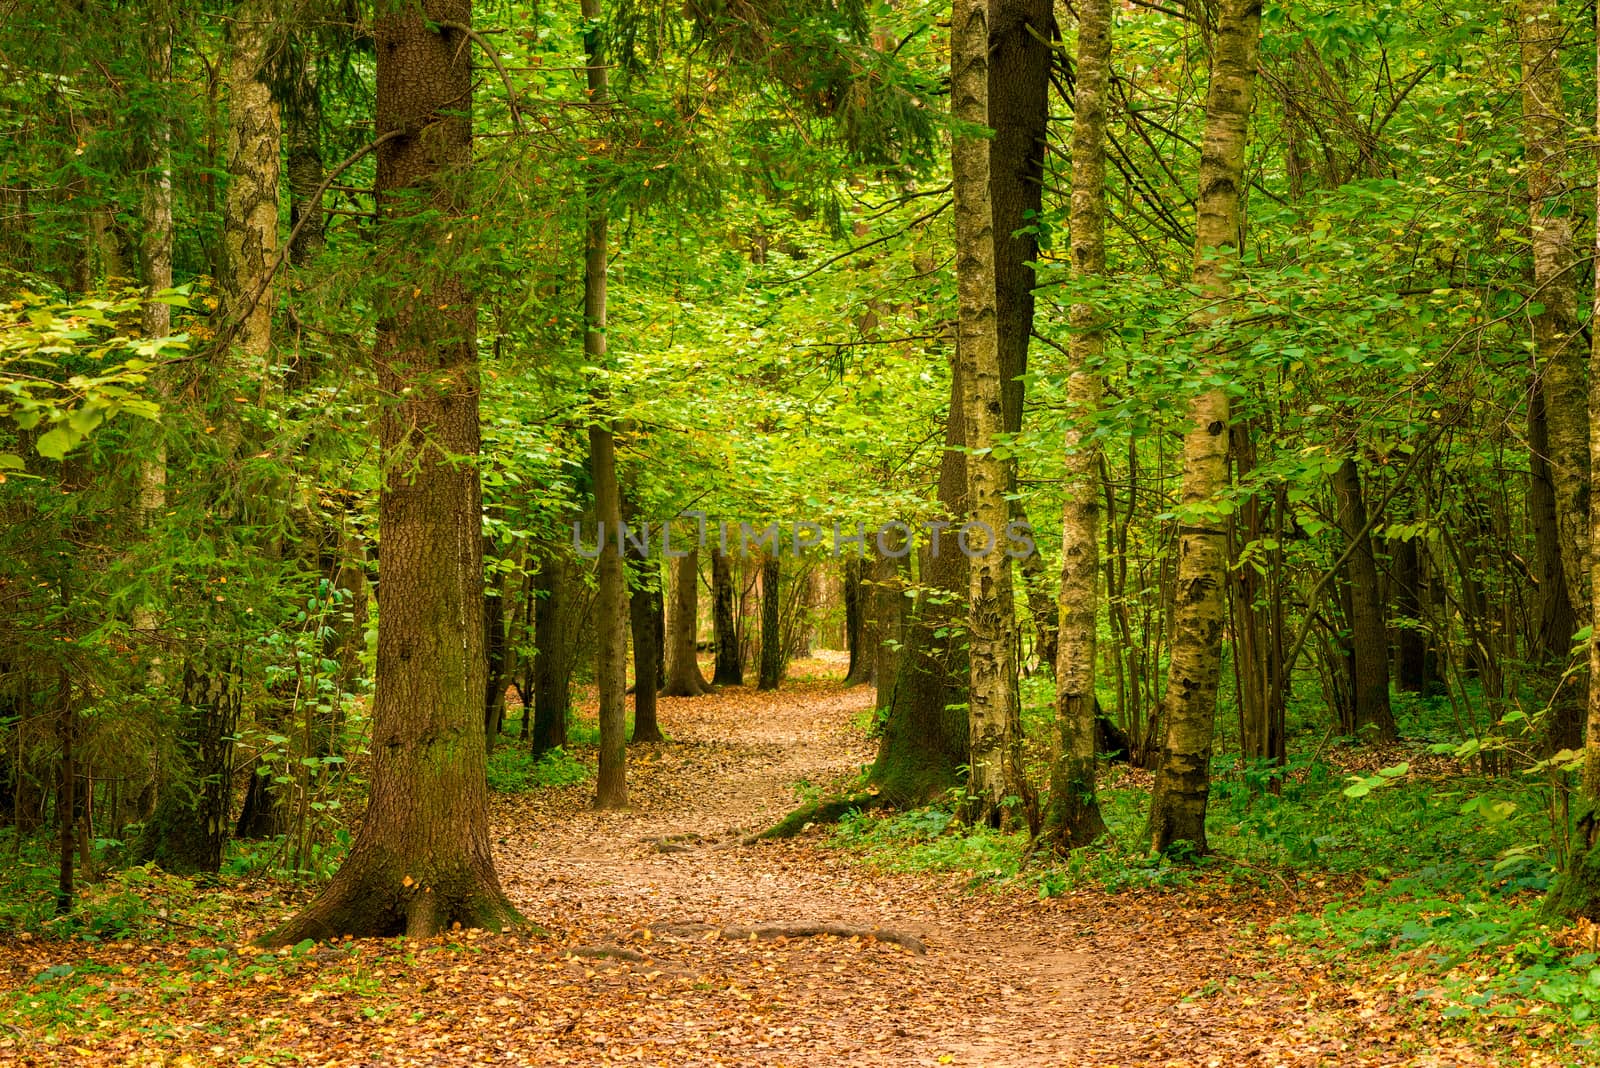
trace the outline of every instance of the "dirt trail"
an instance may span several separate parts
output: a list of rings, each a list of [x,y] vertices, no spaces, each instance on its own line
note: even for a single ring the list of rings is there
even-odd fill
[[[1386,1042],[1368,1042],[1361,1026],[1317,1010],[1284,1017],[1297,994],[1259,971],[1254,947],[1217,908],[1183,906],[1170,894],[1086,895],[1044,902],[1022,892],[968,892],[959,880],[878,873],[812,842],[739,844],[740,835],[768,825],[797,803],[793,783],[828,784],[871,758],[858,728],[851,726],[872,703],[871,690],[809,679],[772,696],[734,688],[709,698],[662,701],[662,720],[672,742],[633,754],[630,777],[636,810],[596,814],[579,789],[501,811],[498,854],[508,891],[528,915],[551,927],[567,946],[624,947],[644,959],[585,958],[580,967],[606,1009],[575,1024],[548,1053],[585,1064],[613,1056],[696,1064],[849,1065],[1162,1065],[1402,1063]],[[874,941],[816,938],[755,942],[719,938],[721,928],[820,921],[909,932],[926,944],[926,955]]]
[[[662,701],[662,723],[672,741],[630,752],[631,812],[594,813],[588,785],[497,798],[494,817],[498,866],[510,895],[545,932],[461,932],[427,943],[381,940],[324,946],[282,960],[201,937],[102,944],[0,940],[0,980],[37,1008],[58,1004],[67,1031],[0,1019],[0,1066],[297,1064],[331,1068],[492,1065],[967,1066],[1464,1065],[1486,1063],[1459,1038],[1411,1035],[1387,1013],[1379,993],[1267,946],[1266,925],[1293,906],[1226,888],[1107,895],[1088,890],[1043,902],[1024,888],[969,891],[961,878],[884,874],[814,840],[739,844],[793,806],[797,781],[824,786],[870,759],[861,728],[873,693],[825,679],[797,679],[775,695],[734,688],[702,699]],[[247,936],[279,922],[310,890],[256,882],[207,892],[238,903]],[[925,953],[875,939],[823,937],[764,940],[723,937],[727,929],[798,923],[895,930],[919,939]],[[797,667],[842,674],[841,664],[812,662]],[[53,981],[69,963],[81,979]]]

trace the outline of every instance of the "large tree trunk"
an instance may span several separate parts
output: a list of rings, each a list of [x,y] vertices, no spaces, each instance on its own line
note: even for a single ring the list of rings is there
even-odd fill
[[[609,420],[603,417],[588,429],[597,517],[601,533],[595,615],[597,622],[596,673],[600,743],[595,807],[605,809],[626,807],[626,592],[623,573],[621,497],[615,467],[614,434]],[[585,315],[584,350],[587,364],[602,368],[606,362],[608,215],[598,190],[591,189],[585,248]],[[587,80],[591,107],[604,107],[607,102],[607,72],[603,58],[599,0],[582,0],[581,11],[586,24]],[[614,537],[604,538],[608,528]]]
[[[371,784],[367,812],[350,854],[326,889],[307,908],[265,939],[275,945],[340,935],[429,937],[453,925],[500,928],[521,920],[501,891],[490,850],[481,703],[484,681],[482,598],[481,489],[474,459],[479,453],[479,390],[475,340],[476,302],[453,265],[416,263],[416,248],[455,249],[443,239],[463,210],[457,180],[471,164],[469,1],[425,0],[418,8],[388,9],[376,19],[378,149],[376,192],[381,221],[379,239],[389,259],[416,265],[383,308],[375,350],[379,389],[388,400],[380,418],[383,481],[379,499],[382,607],[373,711]],[[419,224],[434,240],[418,241]]]
[[[1096,642],[1098,622],[1099,450],[1095,447],[1094,429],[1102,398],[1098,364],[1103,348],[1102,315],[1092,304],[1078,303],[1071,308],[1069,400],[1072,406],[1065,443],[1064,510],[1055,707],[1057,728],[1043,838],[1057,853],[1090,843],[1106,830],[1096,797]],[[1109,86],[1112,24],[1111,0],[1080,0],[1072,151],[1071,263],[1073,281],[1081,287],[1103,279],[1105,271],[1104,218],[1106,92]]]
[[[602,546],[598,562],[598,587],[595,604],[596,648],[596,674],[600,744],[596,808],[626,808],[626,618],[627,606],[619,539],[613,536]],[[589,428],[590,451],[600,529],[619,532],[621,512],[614,457],[614,439],[610,430],[597,424]],[[603,271],[603,241],[600,256]]]
[[[1172,639],[1164,706],[1166,731],[1151,804],[1150,837],[1154,850],[1165,852],[1181,841],[1194,853],[1207,852],[1205,822],[1216,699],[1226,615],[1226,532],[1210,506],[1226,485],[1230,405],[1227,391],[1214,387],[1194,397],[1189,404],[1180,503],[1181,519]],[[1260,0],[1218,0],[1200,165],[1194,280],[1204,296],[1206,310],[1196,316],[1205,327],[1229,315],[1227,271],[1239,256],[1244,154],[1259,52]]]
[[[905,611],[903,639],[887,701],[881,702],[883,725],[879,748],[867,779],[886,803],[910,808],[938,800],[959,783],[968,752],[968,725],[961,703],[966,684],[967,665],[964,646],[948,638],[956,624],[955,599],[965,596],[968,580],[967,561],[954,544],[947,521],[965,513],[966,485],[960,365],[953,361],[951,391],[937,493],[942,531],[914,540],[910,532],[886,534],[878,549],[904,557],[911,553],[913,540],[920,541],[918,573],[923,590]]]
[[[780,684],[785,660],[781,630],[780,578],[781,574],[780,560],[776,550],[763,555],[761,574],[761,642],[758,687],[761,691],[775,691]]]
[[[737,631],[734,601],[734,583],[731,557],[719,551],[712,554],[713,615],[715,646],[715,665],[712,684],[719,685],[743,685],[743,664]]]
[[[675,559],[673,565],[673,603],[670,622],[670,651],[667,683],[662,692],[663,696],[696,697],[709,693],[710,689],[700,672],[697,657],[698,613],[698,549],[691,549],[683,556]]]
[[[1397,732],[1389,701],[1388,647],[1373,546],[1359,472],[1354,460],[1347,457],[1334,474],[1339,520],[1347,541],[1355,544],[1346,566],[1349,579],[1354,691],[1354,730],[1363,740],[1394,741]]]
[[[271,380],[273,303],[270,282],[277,252],[279,155],[281,140],[277,107],[262,77],[271,25],[257,4],[243,3],[229,24],[227,167],[228,180],[223,219],[223,271],[220,280],[227,317],[241,320],[235,344],[264,386]],[[268,837],[282,832],[284,823],[274,775],[254,774],[250,778],[237,827],[240,836]],[[269,692],[259,721],[271,732],[278,732],[284,723],[284,694]]]
[[[969,557],[967,641],[969,661],[968,725],[969,729],[968,821],[999,826],[1012,820],[1006,799],[1027,795],[1021,764],[1020,706],[1017,689],[1011,559],[1001,548],[1010,512],[1005,496],[1013,478],[1011,465],[993,451],[1004,431],[996,316],[995,236],[990,196],[988,146],[985,139],[965,132],[954,139],[953,166],[958,293],[957,354],[963,376],[962,405],[965,438],[971,450],[967,459],[967,514],[958,544]],[[989,25],[987,0],[961,0],[953,10],[951,39],[952,114],[959,121],[979,128],[988,124]]]

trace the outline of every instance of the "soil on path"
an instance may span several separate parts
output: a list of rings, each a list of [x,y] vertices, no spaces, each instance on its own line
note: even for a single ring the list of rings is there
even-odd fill
[[[496,798],[494,817],[498,867],[511,898],[544,933],[459,932],[430,943],[342,943],[276,961],[195,940],[0,946],[0,978],[29,998],[60,997],[47,979],[69,961],[86,980],[64,1028],[0,1024],[0,1064],[422,1066],[527,1065],[1014,1066],[1460,1065],[1485,1063],[1486,1054],[1457,1038],[1409,1035],[1378,996],[1274,947],[1267,925],[1305,902],[1227,888],[1108,895],[1086,890],[1043,901],[1024,887],[970,888],[971,878],[878,872],[813,835],[789,842],[742,843],[797,803],[798,790],[836,783],[871,758],[865,732],[874,693],[837,683],[842,664],[809,661],[777,695],[733,687],[708,697],[660,702],[668,742],[630,750],[630,811],[593,812],[589,784]],[[796,924],[893,931],[907,944],[862,937],[731,938],[728,932]],[[296,895],[271,888],[225,888],[264,930],[294,907]],[[210,981],[195,962],[215,961],[229,973]],[[1532,1064],[1534,1057],[1507,1049],[1509,1063]]]
[[[582,790],[506,808],[498,850],[508,890],[526,914],[552,927],[567,945],[625,948],[644,960],[586,957],[583,970],[605,1012],[586,1015],[541,1055],[591,1064],[609,1056],[701,1064],[840,1065],[1099,1065],[1475,1064],[1467,1049],[1417,1048],[1389,1017],[1354,1000],[1318,1006],[1312,978],[1296,967],[1273,968],[1259,928],[1287,906],[1150,892],[1109,896],[1096,892],[1043,900],[1023,889],[971,890],[969,877],[914,876],[876,871],[815,841],[740,843],[744,835],[768,826],[798,803],[797,783],[816,789],[853,773],[872,757],[861,727],[874,701],[871,688],[844,689],[833,679],[811,676],[772,696],[734,687],[710,697],[661,701],[670,743],[631,752],[632,811],[595,813]],[[927,953],[869,939],[734,940],[719,931],[798,923],[892,930],[916,936]]]

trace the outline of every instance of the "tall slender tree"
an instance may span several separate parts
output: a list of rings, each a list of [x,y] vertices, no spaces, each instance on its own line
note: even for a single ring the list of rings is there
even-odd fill
[[[1223,387],[1204,385],[1189,403],[1184,445],[1177,575],[1173,612],[1173,633],[1164,704],[1166,729],[1151,807],[1150,834],[1153,849],[1165,852],[1181,841],[1198,854],[1208,850],[1205,823],[1215,710],[1226,615],[1226,532],[1216,500],[1227,484],[1230,398]],[[1258,62],[1261,0],[1218,0],[1201,150],[1193,279],[1207,303],[1199,314],[1203,324],[1213,328],[1229,319],[1231,286],[1227,273],[1240,255],[1244,156]]]
[[[968,618],[969,691],[968,695],[970,820],[997,825],[1010,821],[1012,800],[1026,793],[1021,764],[1020,706],[1017,689],[1011,559],[1002,549],[1010,511],[1006,497],[1012,478],[1008,465],[995,450],[1004,431],[1002,385],[996,321],[995,232],[989,185],[990,169],[987,139],[982,132],[988,123],[989,7],[987,0],[961,0],[953,11],[951,37],[952,115],[966,128],[957,130],[952,153],[958,299],[956,348],[963,381],[961,404],[967,446],[967,519],[953,548],[969,557]]]
[[[596,599],[596,669],[600,746],[595,805],[601,808],[626,807],[626,591],[622,565],[621,500],[615,465],[615,437],[610,416],[600,411],[589,427],[590,459],[602,542],[598,562],[598,589]],[[609,212],[603,200],[604,192],[590,184],[585,243],[584,278],[585,309],[584,354],[588,366],[603,366],[607,357],[607,273]],[[581,0],[581,11],[585,24],[588,96],[592,109],[604,109],[608,102],[608,76],[605,64],[599,0]],[[602,395],[596,398],[603,406],[607,399]]]
[[[1563,102],[1562,45],[1570,33],[1555,0],[1521,0],[1519,10],[1522,81],[1523,170],[1528,201],[1534,298],[1540,309],[1531,324],[1546,417],[1550,481],[1556,497],[1558,533],[1563,570],[1581,625],[1589,621],[1588,556],[1590,549],[1589,422],[1582,340],[1576,317],[1577,282],[1572,210],[1563,202],[1568,183],[1565,174],[1569,121]]]
[[[1070,270],[1079,294],[1071,309],[1069,397],[1073,408],[1065,440],[1064,511],[1056,666],[1056,736],[1043,836],[1059,852],[1091,842],[1106,829],[1095,794],[1096,727],[1096,642],[1098,604],[1100,486],[1095,427],[1102,391],[1099,364],[1104,345],[1102,313],[1088,296],[1105,274],[1105,131],[1112,44],[1111,0],[1079,0],[1073,112]]]
[[[1388,648],[1376,560],[1359,470],[1354,458],[1346,457],[1333,475],[1340,524],[1351,547],[1346,566],[1350,602],[1354,718],[1350,725],[1357,736],[1387,742],[1395,740],[1397,732],[1390,704]]]
[[[1546,914],[1570,917],[1584,917],[1600,923],[1600,684],[1600,638],[1591,632],[1587,642],[1589,680],[1585,741],[1580,772],[1576,823],[1580,837],[1573,845],[1566,868],[1554,884],[1545,905]],[[1593,331],[1589,356],[1587,398],[1589,466],[1588,499],[1600,499],[1600,331]],[[1600,543],[1600,508],[1589,508],[1587,532],[1589,545],[1586,606],[1589,619],[1600,619],[1600,553],[1591,550]],[[1557,491],[1558,514],[1564,526],[1571,526],[1576,502]],[[1600,78],[1600,8],[1596,12],[1595,72]],[[1591,311],[1600,316],[1600,273],[1595,274]],[[1600,116],[1600,82],[1597,82],[1595,115]],[[1596,232],[1593,250],[1600,258],[1600,231]],[[1600,185],[1596,185],[1595,208],[1600,212]],[[1569,551],[1566,535],[1563,539],[1564,564]],[[1593,162],[1600,168],[1600,147]],[[1568,514],[1561,515],[1563,503]]]

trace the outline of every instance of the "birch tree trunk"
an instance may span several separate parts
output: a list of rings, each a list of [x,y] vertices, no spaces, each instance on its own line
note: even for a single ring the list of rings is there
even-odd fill
[[[489,842],[482,699],[485,682],[482,607],[481,485],[474,459],[479,453],[479,389],[475,332],[478,304],[449,255],[463,243],[444,240],[467,209],[461,184],[471,164],[471,69],[469,0],[424,0],[418,8],[387,8],[375,21],[378,137],[376,197],[380,218],[379,239],[399,275],[377,329],[374,360],[384,406],[379,420],[384,478],[379,493],[382,601],[372,719],[372,768],[368,810],[350,854],[328,886],[307,908],[263,940],[275,946],[342,935],[428,937],[452,926],[500,928],[520,921],[498,883]],[[415,216],[434,216],[419,243]],[[421,245],[446,262],[425,262],[415,251]]]
[[[968,821],[998,826],[1009,821],[1009,800],[1025,794],[1021,763],[1020,706],[1017,691],[1011,561],[1001,547],[1010,510],[1005,497],[1010,481],[1008,465],[993,452],[1004,427],[996,312],[995,237],[989,188],[988,140],[971,129],[988,125],[989,21],[987,0],[961,0],[953,11],[951,35],[952,114],[969,129],[959,130],[952,147],[958,291],[957,355],[963,373],[962,408],[967,446],[967,519],[957,543],[969,559],[968,616],[969,681],[968,710],[969,746]]]
[[[173,192],[171,166],[171,125],[165,113],[157,116],[145,159],[148,165],[141,184],[141,213],[144,232],[140,243],[146,298],[141,317],[142,334],[149,339],[171,334],[171,306],[152,298],[172,286],[173,244]],[[166,446],[159,425],[154,430],[151,452],[139,461],[138,473],[138,506],[142,527],[148,530],[166,506]],[[161,4],[152,14],[146,57],[153,85],[166,85],[172,81],[173,50],[169,11]],[[133,623],[136,630],[148,630],[154,626],[154,614],[142,606],[133,611]],[[153,382],[158,395],[163,391],[159,377]],[[152,678],[159,678],[159,671],[152,670]]]
[[[270,282],[278,251],[278,196],[281,131],[277,106],[263,77],[271,23],[257,4],[241,5],[229,27],[227,168],[228,182],[224,214],[225,271],[221,283],[228,315],[241,321],[235,342],[250,367],[259,368],[263,384],[270,378],[273,298]]]
[[[1184,447],[1177,577],[1173,613],[1173,632],[1164,705],[1166,732],[1154,786],[1149,827],[1153,849],[1163,853],[1181,841],[1196,855],[1207,852],[1205,821],[1216,699],[1226,615],[1226,530],[1215,508],[1215,497],[1226,487],[1230,400],[1224,388],[1207,388],[1190,401]],[[1207,305],[1197,318],[1204,327],[1225,319],[1230,311],[1227,271],[1239,257],[1244,156],[1259,52],[1260,0],[1218,0],[1200,165],[1194,281]]]
[[[1081,298],[1081,291],[1104,277],[1105,166],[1104,143],[1112,32],[1111,0],[1079,0],[1072,152],[1071,271],[1081,299],[1071,308],[1069,401],[1072,409],[1065,438],[1064,509],[1061,582],[1058,613],[1055,711],[1057,728],[1043,838],[1058,853],[1088,844],[1106,830],[1095,794],[1096,724],[1096,637],[1098,613],[1099,453],[1092,435],[1101,401],[1100,361],[1104,338],[1097,325],[1102,313]]]

